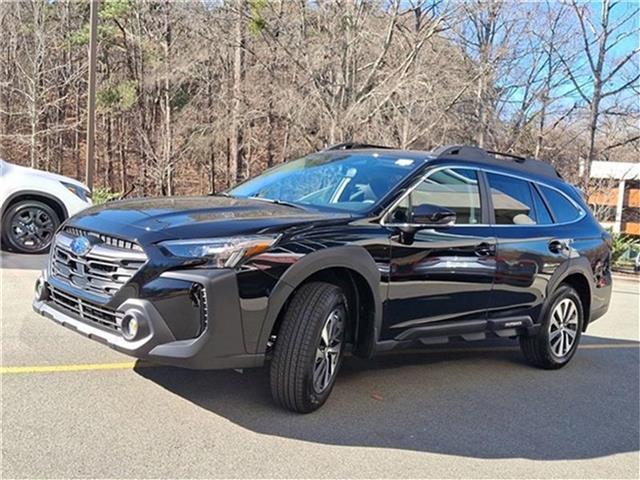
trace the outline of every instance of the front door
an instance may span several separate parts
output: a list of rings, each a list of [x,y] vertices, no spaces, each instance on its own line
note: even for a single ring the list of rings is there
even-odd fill
[[[474,331],[473,322],[483,323],[489,305],[496,267],[496,240],[488,220],[488,208],[481,202],[480,173],[473,169],[450,167],[435,167],[423,181],[392,210],[384,222],[390,232],[391,253],[388,298],[386,305],[381,339],[410,340],[417,338],[437,337],[440,325],[450,331],[451,322],[456,323],[462,333]],[[451,225],[424,225],[413,233],[406,234],[413,224],[413,213],[421,205],[441,207],[456,213],[455,222]]]

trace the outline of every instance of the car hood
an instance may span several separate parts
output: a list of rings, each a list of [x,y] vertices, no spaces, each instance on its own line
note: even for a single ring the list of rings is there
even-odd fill
[[[33,177],[33,176],[48,180],[63,182],[74,185],[88,191],[89,190],[87,186],[81,182],[72,178],[54,173],[22,166],[3,161],[1,162],[0,169],[7,173],[15,173]]]
[[[350,219],[350,214],[315,211],[250,199],[243,199],[219,196],[185,197],[147,198],[112,202],[87,209],[70,219],[67,224],[78,228],[126,238],[135,239],[143,243],[167,239],[199,238],[224,236],[253,233],[280,232],[292,227],[310,223],[338,222]]]

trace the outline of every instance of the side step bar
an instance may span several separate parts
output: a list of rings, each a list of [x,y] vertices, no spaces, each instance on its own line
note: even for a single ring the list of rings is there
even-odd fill
[[[412,340],[432,337],[453,336],[465,336],[465,334],[470,334],[490,332],[496,333],[500,336],[512,336],[518,333],[516,329],[528,328],[533,326],[532,319],[528,316],[520,316],[499,319],[485,320],[477,320],[455,321],[417,327],[403,332],[394,339],[398,341]]]
[[[523,334],[535,334],[540,325],[534,324],[530,316],[513,316],[499,319],[452,321],[418,327],[402,332],[395,339],[376,342],[375,352],[379,353],[406,347],[420,343],[424,345],[444,344],[454,339],[460,339],[467,341],[485,340],[487,336],[512,337]]]

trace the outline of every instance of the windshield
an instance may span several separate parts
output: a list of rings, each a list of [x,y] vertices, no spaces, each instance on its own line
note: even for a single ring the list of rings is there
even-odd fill
[[[348,153],[337,155],[333,153],[317,153],[284,164],[269,170],[259,176],[240,185],[229,192],[231,196],[245,198],[251,197],[304,206],[325,207],[341,209],[354,212],[361,212],[366,210],[387,194],[416,168],[418,161],[414,159],[393,157],[382,154],[368,154]]]

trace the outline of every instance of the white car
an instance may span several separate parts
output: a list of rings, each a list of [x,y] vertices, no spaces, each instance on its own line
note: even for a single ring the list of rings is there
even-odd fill
[[[48,250],[56,230],[64,220],[91,205],[90,190],[82,183],[67,177],[39,170],[19,166],[0,160],[0,201],[2,242],[4,246],[21,253],[43,253]]]

